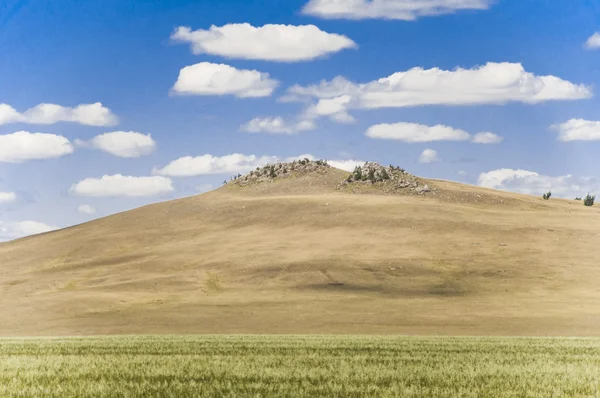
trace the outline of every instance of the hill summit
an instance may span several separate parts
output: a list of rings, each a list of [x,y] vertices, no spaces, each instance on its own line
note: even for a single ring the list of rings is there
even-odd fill
[[[340,190],[346,190],[353,193],[357,193],[366,186],[376,187],[385,193],[397,193],[401,191],[422,195],[437,191],[436,187],[432,188],[421,179],[399,167],[391,165],[387,167],[374,162],[366,162],[362,165],[358,166],[339,181],[336,188]],[[256,184],[271,183],[279,179],[296,178],[310,174],[315,175],[327,175],[333,167],[325,160],[313,160],[306,158],[287,162],[269,164],[263,167],[259,167],[245,175],[240,174],[232,178],[228,184],[232,184],[242,187]]]

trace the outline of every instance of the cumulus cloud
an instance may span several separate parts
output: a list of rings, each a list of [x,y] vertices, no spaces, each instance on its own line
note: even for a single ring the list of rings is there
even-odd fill
[[[497,144],[503,142],[504,138],[496,134],[489,132],[482,132],[474,135],[472,139],[472,142],[479,144]]]
[[[365,161],[359,160],[327,160],[328,164],[333,167],[346,171],[351,172],[355,169],[356,166],[361,166],[365,164]]]
[[[352,97],[348,95],[344,95],[328,99],[320,99],[317,104],[309,107],[305,112],[304,117],[308,119],[312,119],[323,116],[329,117],[330,119],[339,123],[352,123],[356,120],[347,112],[347,108],[352,101]]]
[[[75,149],[68,139],[60,135],[39,133],[30,133],[26,131],[20,131],[12,134],[0,135],[0,162],[15,163],[19,163],[30,160],[34,160],[56,158],[71,154]]]
[[[96,197],[138,197],[153,196],[167,193],[173,191],[172,181],[168,178],[160,176],[143,177],[125,176],[118,174],[116,175],[105,175],[100,178],[87,178],[71,186],[70,193],[74,195]]]
[[[351,19],[355,20],[366,19],[391,19],[412,21],[425,16],[433,16],[452,13],[462,10],[483,10],[489,8],[493,1],[489,0],[347,0],[343,1],[337,0],[310,0],[301,11],[305,14],[328,19]]]
[[[154,168],[152,174],[175,177],[185,177],[203,175],[226,174],[245,173],[257,167],[263,166],[269,163],[277,162],[279,158],[272,156],[265,156],[247,155],[237,153],[220,157],[209,154],[195,157],[188,156],[177,159],[171,162],[163,168]]]
[[[600,48],[600,32],[595,32],[593,35],[588,38],[585,44],[585,47],[589,49],[596,49]]]
[[[80,140],[75,141],[76,145],[86,147],[90,147],[102,150],[116,156],[128,158],[137,158],[142,156],[151,154],[156,149],[156,144],[149,134],[145,135],[141,133],[131,131],[127,132],[123,131],[115,131],[98,135],[88,142]]]
[[[366,131],[366,136],[377,139],[387,139],[398,140],[411,143],[418,143],[449,140],[450,141],[462,141],[470,139],[470,134],[462,130],[442,125],[430,126],[412,123],[396,123],[394,124],[380,124],[372,126]]]
[[[335,112],[342,113],[350,109],[369,109],[410,107],[434,105],[462,106],[488,104],[505,104],[511,102],[519,102],[533,104],[553,100],[572,100],[592,98],[592,90],[584,85],[572,83],[554,76],[538,76],[526,71],[520,63],[487,63],[486,65],[469,69],[459,68],[452,70],[414,68],[407,71],[395,73],[387,77],[363,84],[353,83],[339,76],[330,81],[322,81],[318,84],[305,87],[297,85],[290,87],[280,101],[285,102],[309,102],[315,99],[320,102],[324,100],[337,100]]]
[[[13,192],[0,192],[0,204],[12,203],[12,202],[16,201],[17,197],[15,193]]]
[[[235,69],[237,68],[224,64],[217,64],[206,62],[201,62],[181,69],[177,80],[171,91],[179,95],[233,95],[239,98],[266,97],[271,95],[278,85],[278,81],[270,78],[269,73],[263,73],[255,70]]]
[[[438,162],[442,159],[438,157],[438,152],[432,149],[425,149],[421,154],[419,158],[419,162],[424,164]]]
[[[262,118],[258,117],[251,120],[240,127],[240,131],[251,133],[285,134],[291,135],[303,131],[313,130],[317,127],[313,120],[302,120],[298,122],[289,122],[280,117],[266,117]]]
[[[43,103],[20,113],[8,104],[0,104],[0,125],[12,123],[43,124],[52,124],[60,122],[70,122],[92,126],[110,126],[118,123],[118,118],[107,108],[99,102],[91,104],[82,104],[75,107],[67,107],[54,104]]]
[[[78,207],[78,211],[79,213],[88,214],[94,214],[96,213],[96,209],[93,206],[89,205],[81,205]]]
[[[571,141],[589,141],[600,140],[600,121],[591,121],[580,119],[572,119],[564,123],[551,126],[551,128],[559,132],[558,140],[566,142]]]
[[[255,27],[247,23],[229,24],[219,27],[213,25],[207,30],[200,29],[193,31],[188,27],[178,27],[171,36],[172,40],[189,43],[194,54],[206,54],[222,56],[227,58],[250,59],[284,62],[294,62],[311,60],[330,53],[334,53],[346,49],[358,47],[353,41],[344,35],[327,33],[312,25],[306,25],[302,26],[269,24],[261,27]]]
[[[535,195],[539,195],[550,190],[554,196],[568,198],[580,197],[588,193],[594,193],[598,192],[600,185],[600,179],[593,177],[576,177],[572,175],[558,176],[554,177],[550,176],[542,175],[536,172],[520,169],[516,170],[507,168],[490,171],[479,175],[478,184],[483,187]]]
[[[39,222],[33,221],[11,222],[0,222],[0,241],[12,240],[32,235],[49,232],[60,228],[58,227],[49,225]]]

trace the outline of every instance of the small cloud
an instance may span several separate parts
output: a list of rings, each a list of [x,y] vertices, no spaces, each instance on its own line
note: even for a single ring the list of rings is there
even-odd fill
[[[394,124],[380,124],[372,126],[366,131],[366,136],[371,138],[397,140],[410,143],[420,143],[438,141],[462,141],[470,139],[470,134],[462,130],[443,125],[429,126],[412,123],[396,123]]]
[[[600,48],[600,32],[595,32],[593,35],[588,38],[585,44],[586,49],[591,49],[591,50]]]
[[[59,227],[48,225],[44,223],[33,221],[9,222],[0,222],[0,241],[5,241],[48,232],[59,229]]]
[[[116,175],[105,175],[100,178],[87,178],[75,184],[71,187],[69,192],[73,195],[96,197],[138,197],[153,196],[168,193],[174,190],[170,179],[161,176],[143,177],[125,176],[118,174]]]
[[[0,205],[3,204],[11,203],[16,201],[17,197],[15,193],[13,192],[0,192]]]
[[[558,140],[563,142],[576,141],[593,141],[600,140],[600,121],[592,121],[580,119],[572,119],[564,123],[551,126],[551,129],[557,130],[559,133]]]
[[[76,139],[74,144],[81,147],[89,147],[98,149],[116,156],[127,158],[137,158],[142,156],[151,154],[156,149],[156,143],[149,134],[145,135],[141,133],[131,131],[127,132],[123,131],[115,131],[98,135],[88,142]]]
[[[303,131],[314,130],[316,127],[315,123],[311,120],[303,120],[296,123],[290,123],[286,121],[281,117],[267,117],[263,118],[255,118],[240,127],[240,131],[251,133],[283,134],[291,135]]]
[[[366,161],[358,160],[327,160],[328,164],[333,167],[346,171],[351,172],[355,169],[355,167],[364,165]]]
[[[425,149],[421,154],[419,158],[419,162],[422,163],[426,164],[430,163],[439,162],[442,160],[438,156],[438,152],[432,149]]]
[[[15,163],[19,163],[31,160],[36,160],[56,158],[72,154],[75,149],[68,139],[60,135],[39,133],[32,133],[25,131],[19,131],[12,134],[0,135],[0,162]]]
[[[69,122],[92,126],[109,126],[118,124],[118,118],[107,108],[99,102],[91,104],[82,104],[75,107],[67,107],[54,104],[43,103],[20,113],[8,104],[0,104],[0,125],[4,124],[15,123],[40,124],[43,125],[61,122]]]
[[[504,138],[496,134],[489,132],[482,132],[474,135],[472,142],[478,144],[497,144],[503,142]]]
[[[348,19],[352,20],[373,19],[386,19],[412,21],[422,17],[450,14],[463,10],[486,10],[493,4],[493,0],[437,0],[433,1],[403,0],[349,0],[345,1],[335,0],[310,0],[302,9],[303,14],[309,15],[326,19]]]
[[[201,62],[181,69],[177,80],[172,89],[172,93],[180,95],[203,95],[201,96],[214,95],[218,96],[227,95],[231,95],[241,98],[247,98],[266,97],[270,96],[280,83],[277,80],[271,79],[268,73],[264,73],[254,70],[237,69],[234,67],[224,64],[218,64],[206,62]]]
[[[283,62],[295,62],[312,60],[319,57],[346,49],[356,48],[357,44],[344,35],[334,34],[325,32],[313,25],[305,25],[301,26],[268,24],[261,27],[255,27],[247,23],[229,24],[219,27],[213,25],[207,30],[200,29],[192,31],[190,27],[179,26],[171,36],[171,39],[179,42],[190,43],[192,50],[194,54],[207,54],[220,56],[228,58],[260,60]]]
[[[81,205],[78,207],[78,211],[79,213],[88,214],[95,214],[96,212],[96,210],[93,206],[89,205]]]

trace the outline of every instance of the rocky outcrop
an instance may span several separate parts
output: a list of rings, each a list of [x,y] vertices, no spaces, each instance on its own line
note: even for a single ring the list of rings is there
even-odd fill
[[[430,188],[427,184],[425,184],[417,177],[398,167],[392,166],[386,167],[374,162],[366,162],[364,165],[356,167],[346,180],[341,183],[339,188],[358,187],[364,184],[379,186],[384,192],[390,192],[402,190],[421,195],[426,194],[435,190]]]
[[[332,168],[323,160],[312,160],[305,158],[306,159],[297,160],[290,162],[285,162],[270,164],[261,168],[259,167],[245,175],[239,175],[231,179],[227,184],[233,184],[241,186],[245,186],[256,183],[267,182],[271,182],[278,178],[285,178],[298,174],[316,172],[323,172]]]

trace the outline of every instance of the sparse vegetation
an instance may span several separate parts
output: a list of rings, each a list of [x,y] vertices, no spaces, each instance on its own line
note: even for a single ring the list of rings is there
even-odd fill
[[[0,340],[0,396],[89,397],[184,397],[281,397],[460,397],[596,397],[600,392],[598,377],[600,370],[600,339],[522,338],[476,338],[313,336],[213,336],[151,337],[112,337]]]
[[[576,201],[580,201],[583,199],[580,197],[576,197],[575,199]]]
[[[218,291],[222,290],[222,288],[220,280],[217,274],[209,273],[208,274],[205,280],[205,284],[206,288],[210,291]]]
[[[552,194],[551,195],[551,191],[550,191],[546,193],[542,195],[542,196],[544,200],[548,200],[550,199]]]
[[[595,201],[596,195],[591,195],[588,193],[584,199],[584,205],[590,207],[594,205]]]

